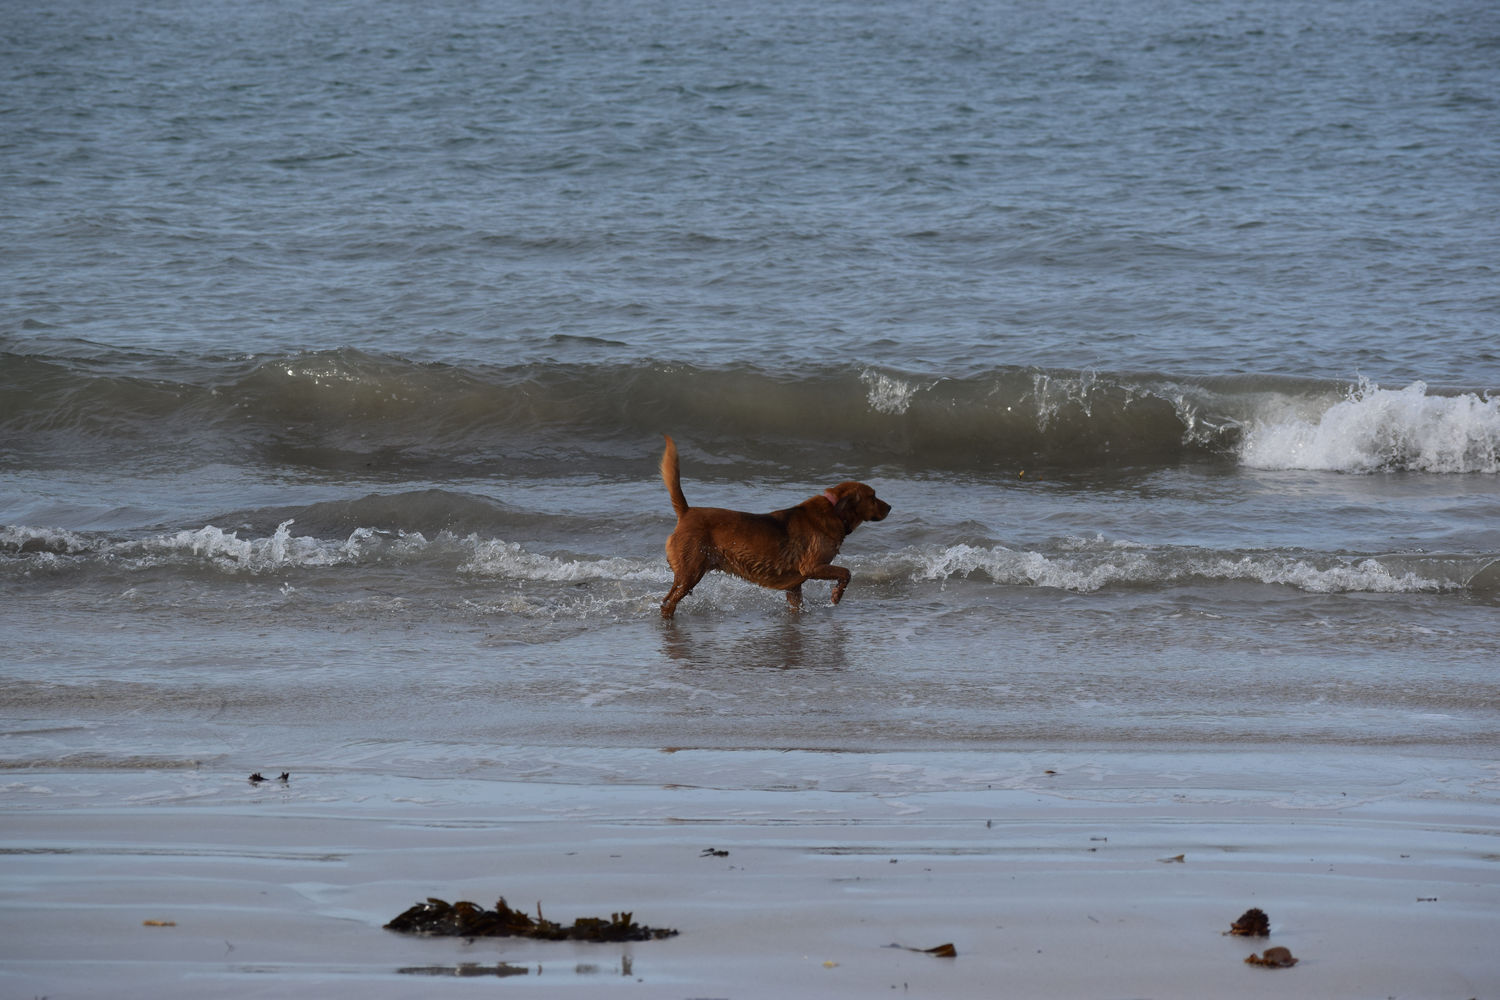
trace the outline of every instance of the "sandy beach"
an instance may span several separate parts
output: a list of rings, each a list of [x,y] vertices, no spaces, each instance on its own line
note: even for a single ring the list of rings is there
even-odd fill
[[[717,788],[652,781],[705,765],[684,751],[657,754],[662,764],[637,782],[436,781],[353,773],[297,772],[259,784],[220,770],[10,771],[3,837],[0,992],[9,997],[398,997],[545,986],[549,996],[596,995],[607,987],[650,997],[988,996],[1134,998],[1305,996],[1431,998],[1495,997],[1500,990],[1500,842],[1495,769],[1477,761],[1444,765],[1461,794],[1349,801],[1337,791],[1276,805],[1264,793],[1190,787],[1178,795],[1112,787],[1079,790],[1080,768],[1063,761],[1057,792],[994,788],[874,793],[816,788]],[[492,904],[502,895],[518,910],[540,906],[553,921],[630,910],[638,923],[680,931],[669,939],[625,945],[413,937],[382,930],[383,923],[427,896]],[[1273,934],[1265,940],[1224,935],[1250,906],[1268,913]],[[1292,969],[1252,968],[1243,959],[1278,944],[1300,959]],[[902,768],[902,755],[823,755],[806,760]],[[943,959],[914,951],[949,943],[957,956]]]

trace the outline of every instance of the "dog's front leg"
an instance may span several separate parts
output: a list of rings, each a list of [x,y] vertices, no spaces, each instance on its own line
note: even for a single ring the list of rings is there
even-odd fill
[[[827,564],[816,569],[809,574],[809,578],[831,580],[836,581],[831,594],[833,604],[838,604],[851,580],[851,574],[846,568],[830,564]]]

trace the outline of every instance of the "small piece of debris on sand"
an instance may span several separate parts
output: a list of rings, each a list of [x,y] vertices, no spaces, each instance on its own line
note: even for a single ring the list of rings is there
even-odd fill
[[[1245,959],[1246,964],[1255,965],[1268,968],[1289,968],[1297,964],[1298,960],[1286,947],[1277,947],[1267,948],[1262,955],[1258,956],[1253,953]]]
[[[502,896],[492,911],[468,900],[451,904],[438,898],[430,898],[409,908],[384,926],[387,930],[431,936],[482,937],[523,937],[547,940],[568,940],[608,942],[659,940],[679,934],[675,929],[652,928],[634,923],[632,912],[614,913],[608,918],[579,918],[568,926],[543,918],[539,903],[536,918],[510,908]]]
[[[935,957],[950,958],[958,957],[955,946],[951,943],[946,943],[930,948],[919,948],[902,945],[898,943],[893,943],[885,947],[931,955]]]

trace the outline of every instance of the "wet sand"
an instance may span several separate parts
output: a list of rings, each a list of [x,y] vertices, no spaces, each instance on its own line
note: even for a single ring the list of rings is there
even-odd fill
[[[1308,996],[1483,997],[1500,993],[1500,806],[1482,766],[1464,794],[1278,807],[1259,794],[1135,795],[1127,801],[1009,789],[883,793],[642,783],[436,780],[340,772],[297,772],[256,785],[226,771],[7,771],[0,921],[0,994],[7,996],[287,997],[446,995],[460,981],[548,986],[548,996],[597,995],[607,987],[653,997],[1019,996],[1127,998]],[[681,931],[668,940],[621,945],[409,937],[381,926],[426,896],[493,904],[498,897],[561,922],[630,910],[638,923]],[[1222,934],[1250,906],[1269,913],[1273,935],[1251,940]],[[1293,969],[1248,967],[1246,956],[1279,944],[1300,959]],[[949,943],[957,957],[939,958],[913,951]]]

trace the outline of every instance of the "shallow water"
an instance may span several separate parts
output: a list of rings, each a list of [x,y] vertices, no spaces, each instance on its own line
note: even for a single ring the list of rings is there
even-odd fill
[[[7,274],[0,293],[1,760],[20,767],[394,769],[435,778],[499,768],[539,747],[622,754],[673,747],[942,753],[1233,752],[1253,786],[1250,748],[1327,747],[1381,761],[1482,757],[1497,747],[1500,555],[1500,354],[1496,350],[1496,17],[1476,6],[1219,4],[876,7],[519,5],[422,8],[367,0],[347,9],[166,3],[135,11],[65,3],[16,14],[4,40],[9,139],[0,155]],[[671,513],[656,471],[662,431],[677,436],[690,501],[753,510],[788,506],[845,477],[870,481],[895,510],[845,543],[855,583],[837,609],[816,586],[799,617],[777,595],[728,578],[706,580],[667,626],[657,621]]]

